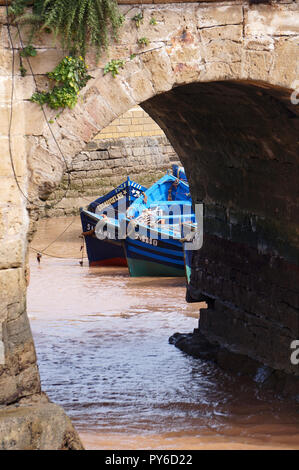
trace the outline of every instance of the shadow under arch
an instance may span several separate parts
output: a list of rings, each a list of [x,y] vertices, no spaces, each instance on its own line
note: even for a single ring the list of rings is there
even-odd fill
[[[185,167],[191,190],[193,202],[204,202],[204,247],[194,255],[189,297],[194,300],[211,299],[209,308],[201,312],[200,326],[202,331],[211,341],[226,345],[235,352],[246,355],[274,368],[298,375],[298,367],[290,363],[290,343],[299,336],[299,256],[298,217],[299,211],[298,190],[299,172],[298,139],[299,131],[298,108],[291,103],[291,91],[261,82],[220,81],[205,83],[194,83],[180,86],[155,96],[140,105],[155,120],[164,131]]]

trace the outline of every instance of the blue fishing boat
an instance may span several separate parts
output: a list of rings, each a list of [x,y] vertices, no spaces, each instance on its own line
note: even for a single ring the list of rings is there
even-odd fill
[[[186,275],[182,239],[184,235],[182,228],[185,222],[195,223],[195,215],[193,211],[189,187],[183,169],[175,166],[173,173],[164,176],[131,204],[127,212],[127,236],[124,242],[126,258],[131,277],[148,276],[167,276],[182,277]]]
[[[173,165],[173,174],[168,173],[148,189],[141,192],[139,197],[127,204],[118,212],[117,217],[102,208],[97,214],[87,214],[93,222],[93,234],[96,240],[100,238],[102,243],[107,244],[107,251],[119,249],[122,254],[122,264],[124,265],[124,257],[129,268],[129,272],[132,277],[144,276],[172,276],[179,277],[187,275],[187,280],[190,273],[188,255],[183,254],[187,245],[185,236],[197,227],[189,188],[183,168]]]
[[[132,203],[146,191],[146,188],[133,181],[128,177],[126,181],[107,194],[98,198],[94,201],[90,203],[87,209],[80,209],[80,214],[83,232],[86,244],[86,248],[90,266],[127,266],[126,258],[123,245],[117,240],[102,240],[98,239],[95,233],[95,228],[97,224],[102,218],[111,216],[118,220],[118,213],[120,208],[125,211]]]

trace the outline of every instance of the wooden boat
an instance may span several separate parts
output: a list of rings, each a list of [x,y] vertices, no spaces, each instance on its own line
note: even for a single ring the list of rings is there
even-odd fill
[[[148,276],[154,276],[181,277],[185,276],[185,270],[184,253],[182,241],[182,223],[187,222],[195,222],[195,217],[192,207],[191,197],[188,184],[186,180],[167,174],[147,190],[142,196],[132,203],[127,212],[128,234],[123,243],[125,247],[125,253],[131,277]],[[181,174],[185,176],[184,172],[180,170]]]
[[[93,224],[93,239],[91,243],[101,243],[101,247],[105,247],[105,253],[119,253],[121,261],[117,260],[110,255],[113,263],[126,264],[132,277],[147,276],[182,277],[186,275],[189,279],[189,262],[187,257],[184,253],[184,245],[185,227],[196,227],[195,216],[193,211],[191,197],[188,184],[183,169],[178,167],[173,169],[174,174],[179,174],[180,178],[168,173],[146,190],[141,192],[139,197],[129,201],[125,206],[124,210],[115,216],[103,213],[102,206],[99,214],[81,211],[81,217],[88,216],[89,224]],[[101,264],[108,263],[104,260]]]
[[[115,214],[116,221],[118,217],[118,211],[120,207],[127,209],[131,203],[143,194],[146,188],[133,181],[128,177],[126,181],[107,194],[98,198],[94,201],[90,203],[87,209],[80,209],[80,214],[83,232],[85,239],[88,258],[90,266],[127,266],[126,258],[123,245],[121,243],[103,240],[97,238],[95,232],[95,227],[103,215]]]

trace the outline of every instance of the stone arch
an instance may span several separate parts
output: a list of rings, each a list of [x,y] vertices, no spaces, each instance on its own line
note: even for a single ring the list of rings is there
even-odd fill
[[[191,83],[202,82],[236,81],[260,83],[261,87],[276,86],[286,89],[285,98],[289,99],[299,74],[297,58],[297,42],[298,32],[293,17],[298,8],[292,5],[271,7],[264,5],[252,8],[242,4],[229,5],[164,5],[144,7],[144,22],[138,32],[130,18],[139,7],[134,8],[124,26],[124,33],[118,44],[112,47],[109,56],[105,55],[97,65],[92,55],[88,58],[93,79],[81,94],[81,100],[74,110],[65,110],[51,127],[70,165],[72,157],[82,149],[100,130],[133,106],[174,88]],[[27,122],[25,134],[29,143],[28,161],[32,160],[31,184],[34,180],[36,159],[49,153],[51,164],[56,160],[61,160],[61,156],[42,114],[33,103],[26,102],[24,111]],[[32,60],[34,72],[43,74],[51,70],[53,62],[63,55],[60,50],[44,49],[40,58]],[[126,59],[125,67],[114,80],[110,74],[103,76],[103,67],[110,57]],[[145,34],[151,43],[144,49],[136,48],[137,36]],[[45,192],[51,190],[51,169],[46,175]],[[154,29],[147,26],[153,13],[159,24]],[[56,113],[48,112],[48,120],[54,119]],[[127,59],[133,51],[137,56],[132,60]],[[40,171],[36,182],[42,187]],[[29,97],[30,90],[25,90],[24,99]],[[33,116],[28,121],[28,115]]]
[[[82,98],[74,109],[64,111],[50,126],[36,105],[28,101],[35,88],[33,77],[15,78],[14,113],[10,139],[16,175],[12,174],[8,135],[12,56],[8,43],[3,46],[1,67],[4,158],[1,167],[0,206],[0,228],[2,243],[0,250],[0,296],[2,307],[0,315],[0,403],[12,403],[23,397],[40,394],[40,387],[33,344],[25,311],[25,272],[27,244],[30,233],[28,211],[32,222],[37,216],[38,208],[59,182],[65,167],[65,162],[57,146],[57,141],[69,166],[74,157],[100,130],[135,104],[141,104],[165,131],[186,166],[195,200],[206,202],[207,248],[194,261],[192,296],[207,295],[211,300],[209,308],[202,316],[202,328],[210,340],[224,343],[233,350],[295,375],[299,372],[289,361],[289,341],[298,337],[298,250],[297,229],[298,203],[292,193],[298,172],[298,156],[295,149],[298,126],[297,107],[289,100],[298,78],[297,48],[298,27],[294,19],[298,18],[298,4],[284,4],[249,6],[247,2],[216,4],[176,4],[144,6],[145,21],[139,32],[128,18],[118,45],[111,47],[110,58],[125,58],[136,52],[136,58],[127,61],[123,70],[115,79],[102,73],[107,56],[96,66],[92,56],[88,57],[93,78],[82,92]],[[237,205],[238,195],[255,191],[239,185],[231,199],[213,181],[224,182],[228,172],[228,166],[220,176],[210,167],[202,148],[207,150],[216,167],[222,156],[232,171],[239,171],[237,180],[243,183],[245,170],[240,161],[240,151],[234,143],[232,128],[235,123],[239,142],[265,176],[268,166],[278,164],[284,178],[283,193],[274,192],[279,214],[293,228],[290,232],[281,227],[257,224],[264,218],[272,221],[276,206],[268,214],[267,198]],[[33,70],[42,86],[47,86],[45,75],[64,53],[57,48],[49,47],[45,39],[41,37],[38,56],[32,59]],[[141,51],[136,45],[137,35],[148,36],[151,44]],[[264,331],[271,332],[266,347],[258,348]],[[35,204],[29,204],[16,186],[15,176],[24,191]],[[266,197],[273,188],[278,176],[276,168],[274,181],[263,190]],[[151,29],[147,23],[154,11],[158,26]],[[248,240],[248,235],[257,231],[262,234],[259,239]],[[246,289],[250,268],[254,274],[250,277],[251,289]],[[47,111],[47,121],[55,119],[55,113]],[[193,102],[198,103],[198,110],[190,115]],[[221,149],[214,143],[219,136],[223,145]],[[200,157],[188,158],[196,148]],[[262,288],[269,284],[265,302]],[[272,119],[275,139],[270,139]],[[280,120],[284,134],[279,135]],[[256,301],[255,288],[261,293]],[[183,141],[176,136],[180,133],[185,136]],[[191,143],[186,143],[186,129]],[[224,138],[230,131],[230,137],[226,143]],[[247,269],[241,267],[245,258]],[[209,108],[207,95],[213,105]],[[222,276],[214,276],[218,269]],[[192,102],[192,92],[197,101]],[[262,188],[262,180],[256,186]],[[253,130],[249,131],[253,119]]]

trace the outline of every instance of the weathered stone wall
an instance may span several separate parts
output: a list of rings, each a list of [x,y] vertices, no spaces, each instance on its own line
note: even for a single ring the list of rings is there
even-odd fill
[[[149,137],[127,137],[112,139],[96,139],[89,143],[83,151],[74,158],[71,170],[63,176],[62,183],[57,190],[53,192],[48,200],[49,204],[57,202],[53,208],[44,211],[40,216],[60,216],[78,213],[79,208],[83,207],[96,198],[108,192],[121,183],[129,176],[134,181],[147,187],[161,177],[169,169],[173,163],[180,163],[176,154],[166,137],[162,135]]]
[[[48,203],[54,206],[48,210],[41,211],[40,216],[45,217],[69,215],[78,213],[80,207],[84,207],[92,200],[108,192],[118,185],[122,183],[127,176],[138,183],[147,187],[158,179],[175,163],[180,164],[178,157],[169,142],[164,133],[159,127],[141,107],[135,106],[114,121],[100,132],[72,161],[71,168],[64,174],[62,182],[57,189],[49,196]]]
[[[46,119],[39,107],[28,101],[37,86],[44,90],[50,85],[46,76],[64,55],[64,50],[54,46],[50,36],[41,37],[37,44],[39,54],[30,60],[36,78],[29,73],[24,79],[20,76],[17,50],[21,44],[16,28],[11,26],[11,38],[8,34],[5,9],[0,7],[0,122],[1,134],[0,185],[0,336],[0,406],[15,402],[24,397],[40,396],[40,385],[31,333],[25,310],[26,251],[32,228],[29,222],[35,219],[43,202],[57,186],[67,165],[70,169],[72,160],[107,125],[137,104],[154,99],[143,106],[163,129],[187,170],[194,201],[203,201],[206,205],[204,247],[194,261],[192,282],[194,296],[204,294],[210,299],[208,311],[201,317],[201,326],[209,339],[226,344],[229,349],[238,351],[293,374],[298,374],[298,368],[289,365],[289,340],[298,338],[298,132],[297,107],[290,102],[290,94],[298,85],[298,3],[286,0],[268,5],[251,5],[246,1],[156,5],[143,5],[144,21],[138,30],[131,19],[141,8],[122,5],[123,12],[128,13],[119,42],[96,64],[94,54],[89,54],[88,61],[94,78],[81,93],[82,99],[74,109],[65,111],[55,119],[55,113],[45,109]],[[110,58],[126,58],[125,67],[115,79],[103,74],[103,67]],[[139,37],[148,37],[149,45],[142,48],[136,43]],[[187,93],[181,86],[196,83],[198,87]],[[157,25],[149,26],[151,16],[156,17]],[[137,54],[133,60],[128,59],[132,53]]]
[[[26,128],[24,118],[24,103],[23,98],[26,87],[24,82],[17,78],[15,84],[15,92],[12,98],[18,117],[12,121],[10,144],[8,136],[10,116],[11,87],[12,83],[9,68],[12,64],[12,58],[8,42],[7,29],[1,23],[0,64],[0,143],[1,147],[0,170],[0,405],[14,402],[23,397],[40,393],[40,384],[34,347],[26,312],[26,284],[25,280],[27,237],[29,218],[26,208],[26,201],[16,183],[27,193],[28,181],[28,170],[26,160]],[[3,22],[4,13],[2,7],[0,16]]]

